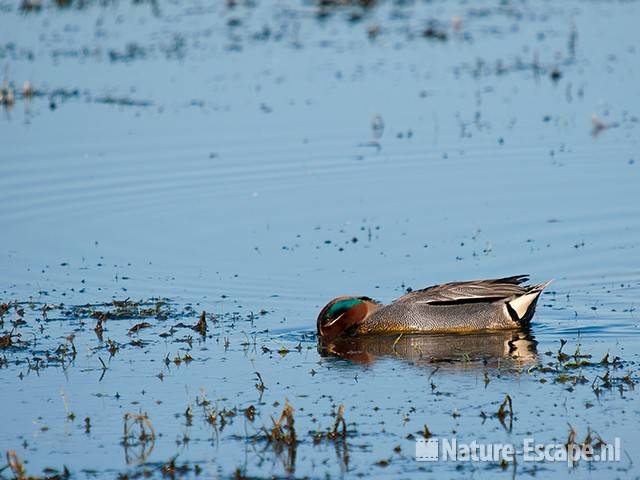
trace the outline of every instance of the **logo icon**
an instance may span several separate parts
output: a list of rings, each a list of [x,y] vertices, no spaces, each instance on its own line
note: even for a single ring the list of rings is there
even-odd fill
[[[429,462],[438,461],[439,457],[439,447],[438,440],[434,439],[417,439],[416,442],[416,461],[427,461]]]

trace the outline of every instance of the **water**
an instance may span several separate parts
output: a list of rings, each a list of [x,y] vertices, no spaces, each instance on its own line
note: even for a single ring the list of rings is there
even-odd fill
[[[0,302],[21,301],[26,324],[14,327],[22,342],[1,352],[0,397],[4,409],[0,451],[15,450],[30,475],[66,465],[73,476],[162,475],[162,466],[177,454],[178,474],[314,477],[370,475],[394,478],[437,474],[452,477],[513,477],[513,465],[414,462],[414,440],[427,424],[434,437],[518,442],[530,435],[538,441],[565,443],[572,425],[582,442],[590,427],[607,441],[620,436],[624,452],[619,464],[517,464],[515,476],[637,477],[637,393],[624,377],[638,381],[639,330],[636,304],[640,288],[638,170],[638,3],[544,3],[384,2],[370,9],[339,7],[320,17],[315,4],[295,1],[226,4],[118,2],[75,2],[63,9],[48,1],[37,11],[24,11],[14,2],[0,3],[0,59],[16,91],[29,79],[37,94],[3,109],[0,132]],[[406,290],[448,281],[511,275],[530,272],[533,281],[556,280],[542,298],[532,327],[514,353],[508,336],[385,339],[356,348],[363,356],[317,348],[315,315],[332,296],[357,292],[388,302]],[[107,322],[100,342],[90,310],[113,310],[112,300],[166,299],[167,319],[132,312]],[[293,462],[291,449],[266,443],[263,430],[281,413],[286,398],[293,407],[299,442]],[[156,433],[154,441],[123,443],[124,413],[146,412]],[[622,364],[555,368],[561,338],[568,341],[562,352],[573,355],[577,346],[596,363],[608,352]],[[339,404],[345,404],[347,439],[313,441],[313,432],[332,428]],[[494,415],[507,393],[513,400],[515,414],[510,432]],[[215,316],[203,341],[197,332],[171,326],[196,323],[202,309]],[[448,35],[445,41],[422,36],[431,18]],[[591,383],[608,370],[614,381],[597,396]],[[214,409],[237,412],[212,426],[206,419]],[[11,307],[0,330],[9,334],[20,315]],[[144,320],[152,326],[128,336],[128,329]],[[242,413],[250,404],[257,409],[253,422]],[[574,385],[561,374],[586,377]],[[43,321],[42,305],[56,305]],[[71,307],[102,304],[82,313]],[[75,357],[66,337],[74,333]],[[112,357],[107,340],[119,347]],[[205,393],[211,404],[197,405]]]

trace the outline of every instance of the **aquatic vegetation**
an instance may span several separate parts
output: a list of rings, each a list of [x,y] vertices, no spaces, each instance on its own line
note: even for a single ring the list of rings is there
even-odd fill
[[[16,480],[65,480],[71,477],[70,472],[66,466],[60,471],[49,467],[44,469],[42,476],[36,476],[28,474],[25,466],[14,450],[10,450],[6,452],[7,464],[5,468],[8,468],[11,472]],[[0,469],[1,472],[4,469]]]
[[[272,442],[278,444],[282,443],[288,445],[295,445],[298,441],[294,425],[295,423],[293,407],[286,401],[280,416],[277,420],[273,417],[271,417],[273,425],[270,430],[264,428],[265,438],[270,443]]]
[[[340,404],[336,413],[333,427],[324,432],[322,431],[313,433],[313,440],[316,444],[320,442],[324,439],[331,441],[346,440],[348,431],[346,422],[344,417],[345,409],[344,404]]]

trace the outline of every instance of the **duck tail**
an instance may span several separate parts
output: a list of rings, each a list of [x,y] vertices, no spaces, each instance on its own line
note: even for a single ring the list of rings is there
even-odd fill
[[[527,325],[533,316],[539,296],[542,292],[553,280],[551,280],[545,283],[530,286],[524,294],[507,301],[506,306],[509,313],[513,320],[520,325]]]

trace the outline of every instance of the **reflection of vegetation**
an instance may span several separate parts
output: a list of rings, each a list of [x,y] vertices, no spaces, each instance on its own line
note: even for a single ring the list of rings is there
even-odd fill
[[[347,440],[347,425],[344,417],[345,407],[342,403],[338,408],[333,427],[325,432],[322,431],[313,433],[313,441],[316,446],[324,440],[332,442],[335,448],[337,458],[343,472],[348,470],[349,456],[349,452]]]
[[[133,464],[141,464],[145,462],[153,450],[155,443],[155,432],[153,426],[146,413],[142,414],[125,413],[124,418],[124,428],[122,444],[125,452],[125,460],[128,465]]]
[[[512,431],[513,423],[513,406],[511,397],[507,394],[504,400],[500,406],[496,414],[500,422],[507,431],[510,432]],[[508,418],[508,424],[505,424],[505,419]]]
[[[295,471],[295,464],[298,440],[295,428],[294,410],[286,399],[281,415],[277,420],[271,417],[273,425],[271,429],[263,428],[266,441],[273,446],[274,451],[279,457],[286,447],[287,452],[287,456],[284,460],[284,465],[287,472],[292,473]]]

